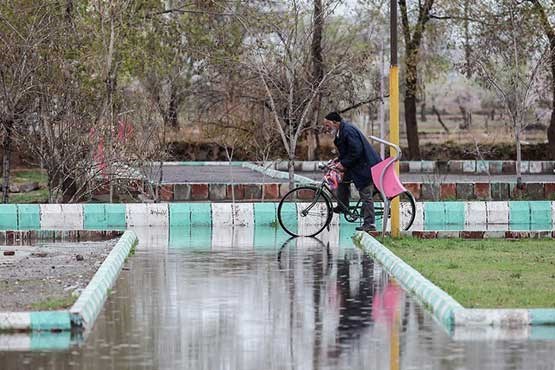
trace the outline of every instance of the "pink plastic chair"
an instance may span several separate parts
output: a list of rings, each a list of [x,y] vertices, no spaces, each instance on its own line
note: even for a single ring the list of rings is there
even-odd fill
[[[397,159],[393,157],[389,157],[371,168],[372,178],[377,189],[389,199],[393,198],[407,190],[401,182],[395,171],[394,163]]]

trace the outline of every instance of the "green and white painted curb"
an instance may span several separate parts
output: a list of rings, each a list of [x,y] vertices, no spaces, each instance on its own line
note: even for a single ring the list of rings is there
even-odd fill
[[[389,274],[399,281],[406,291],[414,294],[432,313],[437,320],[438,320],[449,332],[454,324],[454,315],[456,311],[464,310],[464,307],[438,287],[425,278],[419,273],[371,236],[366,233],[358,232],[354,238],[355,243],[361,247],[381,264]]]
[[[234,203],[228,202],[191,202],[185,203],[176,202],[172,203],[88,204],[0,205],[0,231],[57,230],[124,230],[134,227],[164,227],[192,225],[231,225],[240,226],[270,224],[275,224],[277,202]],[[474,201],[472,202],[417,202],[415,219],[411,231],[438,232],[443,236],[461,236],[452,233],[485,231],[488,237],[510,237],[503,234],[510,231],[527,231],[548,233],[555,231],[555,201]],[[302,220],[305,225],[320,225],[325,219],[326,215],[323,211],[321,215]],[[341,224],[347,223],[343,217],[334,217],[331,222]],[[290,204],[292,216],[296,213],[297,204]],[[401,203],[402,210],[408,204]],[[406,213],[402,212],[401,217],[407,217]],[[296,217],[295,222],[301,220]]]
[[[378,241],[366,233],[358,232],[353,239],[356,243],[383,265],[387,272],[400,282],[407,292],[414,294],[424,306],[430,310],[434,316],[448,332],[452,332],[454,328],[463,327],[482,327],[515,328],[530,326],[538,326],[555,325],[555,309],[468,309],[464,307],[445,292],[431,282],[394,254]]]
[[[71,320],[73,326],[82,327],[89,329],[93,324],[96,318],[100,312],[107,297],[109,289],[113,286],[130,251],[138,242],[136,234],[132,231],[126,231],[113,248],[106,259],[99,268],[87,286],[83,291],[73,306],[70,308]]]
[[[62,310],[60,311],[43,311],[21,312],[0,312],[0,331],[40,331],[63,330],[67,330],[71,329],[70,313],[66,310]]]
[[[107,296],[109,288],[113,285],[131,249],[137,242],[137,237],[133,231],[126,231],[118,241],[75,303],[69,310],[25,312],[0,312],[0,332],[5,331],[64,331],[69,330],[73,327],[83,327],[87,329],[91,327],[100,311]]]
[[[242,167],[250,169],[272,178],[283,179],[289,179],[289,175],[287,172],[277,171],[277,170],[247,162],[243,163]],[[294,179],[296,183],[301,184],[317,184],[320,182],[300,175],[294,174]]]

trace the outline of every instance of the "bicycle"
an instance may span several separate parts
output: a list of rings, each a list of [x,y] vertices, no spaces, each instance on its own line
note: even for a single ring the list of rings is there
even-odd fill
[[[347,222],[352,223],[362,219],[362,203],[360,199],[354,206],[343,204],[335,195],[333,189],[336,184],[330,181],[329,173],[334,170],[332,160],[319,168],[327,170],[319,185],[303,185],[290,190],[280,201],[277,211],[278,220],[282,228],[290,235],[296,237],[300,236],[311,237],[318,235],[331,224],[333,216],[333,205],[332,201],[336,201],[339,207],[345,209],[343,216]],[[373,181],[376,189],[373,196],[376,219],[382,218],[383,229],[382,233],[385,234],[390,213],[390,201],[398,196],[401,203],[401,229],[408,230],[412,225],[416,215],[416,203],[413,195],[402,184],[394,169],[394,165],[400,158],[402,154],[398,146],[379,138],[370,135],[370,139],[395,148],[397,155],[393,157],[388,157],[371,168]],[[316,229],[306,228],[302,231],[300,226],[303,222],[308,225],[316,226]],[[295,212],[296,222],[288,222]]]

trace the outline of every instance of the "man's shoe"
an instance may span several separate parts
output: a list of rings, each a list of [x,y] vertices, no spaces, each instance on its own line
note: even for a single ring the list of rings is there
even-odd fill
[[[376,231],[376,229],[375,225],[363,225],[356,227],[357,232],[358,231],[362,231],[366,232],[371,231]]]
[[[340,214],[345,213],[348,211],[344,208],[346,207],[338,206],[337,206],[333,208],[333,212],[336,213]]]

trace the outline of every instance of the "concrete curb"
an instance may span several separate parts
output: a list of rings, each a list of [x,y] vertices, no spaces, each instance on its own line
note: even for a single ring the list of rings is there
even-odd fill
[[[385,267],[386,271],[401,283],[405,290],[415,295],[423,305],[427,307],[448,332],[452,332],[454,327],[470,327],[518,328],[529,326],[536,326],[555,325],[555,309],[466,309],[445,292],[432,283],[394,254],[378,241],[366,233],[358,232],[353,240]]]
[[[40,205],[0,205],[0,238],[12,239],[32,237],[35,231],[72,234],[74,230],[84,230],[76,234],[106,230],[125,230],[131,227],[141,227],[145,226],[168,227],[172,225],[227,225],[246,226],[275,221],[275,210],[278,202],[199,202],[107,204],[62,204]],[[474,238],[504,238],[555,237],[555,201],[475,201],[471,202],[417,202],[416,217],[410,235],[423,238],[451,237]],[[310,222],[319,224],[322,220],[315,216]],[[344,223],[345,219],[334,217],[333,222]],[[269,222],[269,212],[274,215]],[[407,216],[402,212],[402,218]]]
[[[71,322],[73,326],[88,328],[92,327],[93,323],[100,312],[107,297],[108,291],[114,284],[128,255],[133,247],[137,244],[138,240],[136,234],[132,231],[126,231],[113,248],[95,274],[92,279],[69,311],[71,315]]]
[[[245,163],[241,166],[266,175],[273,178],[284,179],[288,179],[289,175],[288,173],[265,167],[250,163]],[[296,183],[303,184],[316,184],[319,182],[312,179],[299,175],[295,174],[294,177]]]
[[[400,161],[400,171],[403,173],[434,173],[438,171],[441,173],[464,174],[516,174],[516,162],[507,160],[460,160],[438,161],[422,160],[420,161]],[[555,167],[555,161],[522,161],[521,170],[523,174],[553,174]],[[318,165],[322,161],[295,161],[295,168],[304,171],[318,171]],[[286,170],[287,166],[287,161],[268,161],[263,163],[263,167],[270,167],[277,170]]]
[[[354,238],[355,243],[361,247],[383,265],[387,272],[397,279],[407,292],[413,293],[431,311],[434,316],[443,326],[449,333],[454,323],[454,315],[456,311],[464,310],[463,306],[442,290],[425,278],[418,272],[395,255],[388,249],[371,236],[366,233],[358,232]]]
[[[75,303],[69,310],[49,311],[15,312],[0,312],[0,332],[25,331],[66,331],[74,327],[81,327],[90,328],[100,311],[107,296],[109,288],[113,285],[130,250],[137,241],[137,237],[133,231],[126,231],[118,241]]]

